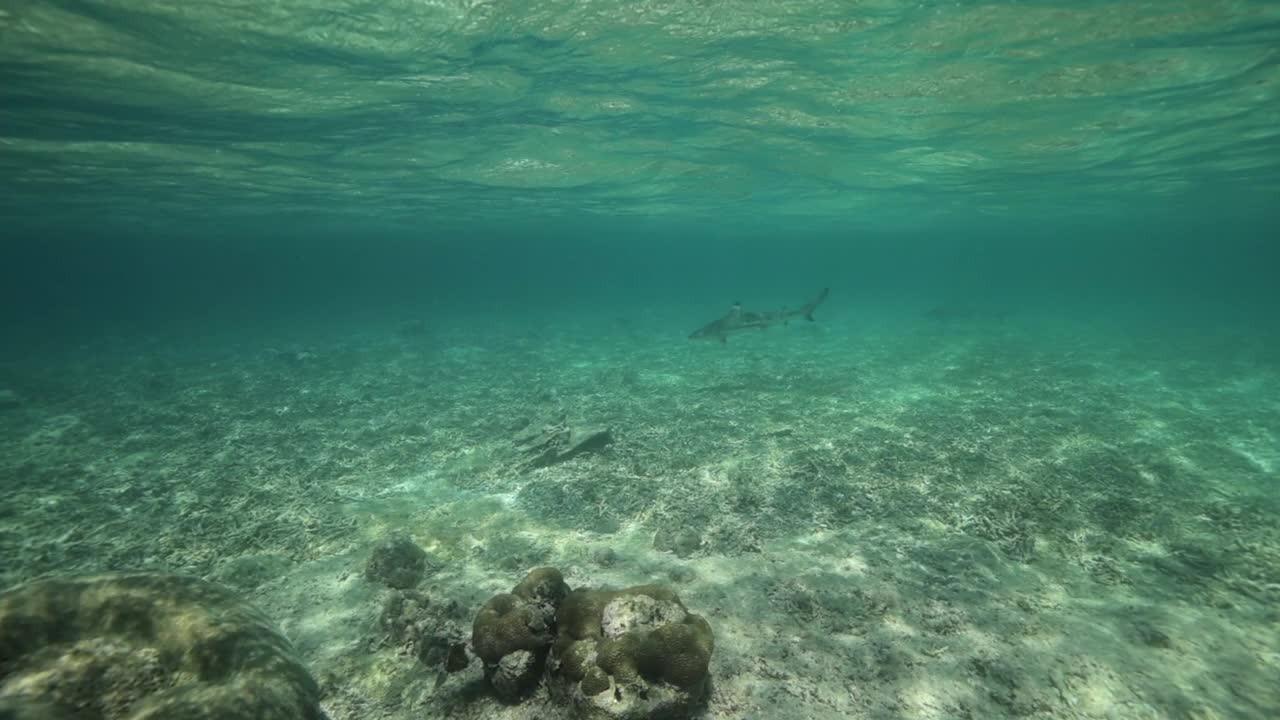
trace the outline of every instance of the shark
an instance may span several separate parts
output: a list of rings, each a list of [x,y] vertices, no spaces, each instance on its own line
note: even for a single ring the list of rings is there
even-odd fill
[[[738,332],[757,329],[764,329],[776,324],[787,324],[792,317],[803,317],[809,321],[814,321],[813,312],[829,296],[829,288],[823,288],[814,299],[794,310],[784,308],[778,311],[754,312],[743,310],[740,302],[735,302],[726,315],[703,326],[689,335],[690,339],[715,338],[726,344],[729,335]]]

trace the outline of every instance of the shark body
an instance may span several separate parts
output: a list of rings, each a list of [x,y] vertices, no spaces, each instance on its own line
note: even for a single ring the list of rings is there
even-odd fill
[[[826,300],[829,294],[829,288],[824,288],[814,299],[795,310],[783,309],[778,311],[760,312],[743,311],[740,302],[735,302],[729,312],[724,316],[707,324],[690,334],[690,339],[711,338],[718,339],[725,344],[729,335],[738,332],[765,328],[780,323],[785,324],[793,317],[803,317],[810,322],[814,320],[813,313],[817,306]]]

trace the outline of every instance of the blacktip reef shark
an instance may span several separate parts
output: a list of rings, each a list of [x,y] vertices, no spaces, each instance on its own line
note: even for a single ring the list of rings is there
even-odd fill
[[[778,311],[762,312],[752,312],[743,310],[740,302],[736,302],[726,315],[709,323],[690,334],[689,339],[710,338],[717,338],[725,344],[729,335],[736,332],[766,328],[779,323],[786,324],[792,318],[801,316],[810,321],[814,321],[813,312],[829,296],[829,288],[823,288],[814,299],[795,310],[783,309]]]

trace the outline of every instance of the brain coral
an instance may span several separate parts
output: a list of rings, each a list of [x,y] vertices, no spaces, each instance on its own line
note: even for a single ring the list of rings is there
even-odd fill
[[[675,593],[665,586],[645,585],[619,591],[580,590],[570,593],[560,606],[557,616],[557,636],[553,646],[550,675],[552,691],[571,701],[579,717],[612,720],[646,720],[652,718],[679,718],[693,714],[706,696],[709,664],[715,644],[710,626],[702,617],[688,612]]]
[[[473,624],[472,647],[474,653],[484,661],[488,680],[501,696],[512,700],[537,685],[546,654],[554,638],[556,608],[569,591],[560,572],[553,568],[536,568],[509,592],[494,596],[481,608]]]

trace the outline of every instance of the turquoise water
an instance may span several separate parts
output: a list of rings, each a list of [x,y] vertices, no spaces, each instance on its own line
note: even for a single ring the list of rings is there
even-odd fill
[[[683,2],[468,2],[226,3],[190,7],[144,2],[21,2],[0,10],[3,136],[0,210],[6,221],[5,306],[20,316],[67,305],[72,320],[90,303],[109,319],[191,303],[201,308],[255,295],[252,315],[333,298],[342,307],[433,298],[595,303],[626,287],[612,302],[696,299],[724,304],[746,292],[791,292],[795,284],[842,283],[851,290],[916,297],[929,291],[1067,293],[1074,304],[1084,295],[1267,296],[1280,181],[1280,85],[1275,50],[1280,10],[1271,2]]]
[[[1244,0],[997,2],[607,0],[167,3],[29,0],[0,5],[0,596],[33,579],[107,571],[181,572],[223,584],[271,618],[318,680],[329,718],[546,718],[568,713],[543,687],[519,704],[493,698],[478,661],[445,675],[436,649],[467,642],[477,608],[539,564],[559,567],[574,588],[667,584],[716,631],[702,718],[1259,718],[1280,716],[1280,323],[1280,3]],[[362,573],[373,546],[401,533],[427,553],[417,636],[386,618],[394,594]],[[799,308],[826,286],[831,295],[806,319],[694,341],[690,332],[721,319]],[[609,433],[610,443],[546,462],[540,442],[562,426]],[[0,716],[28,690],[0,664]]]

